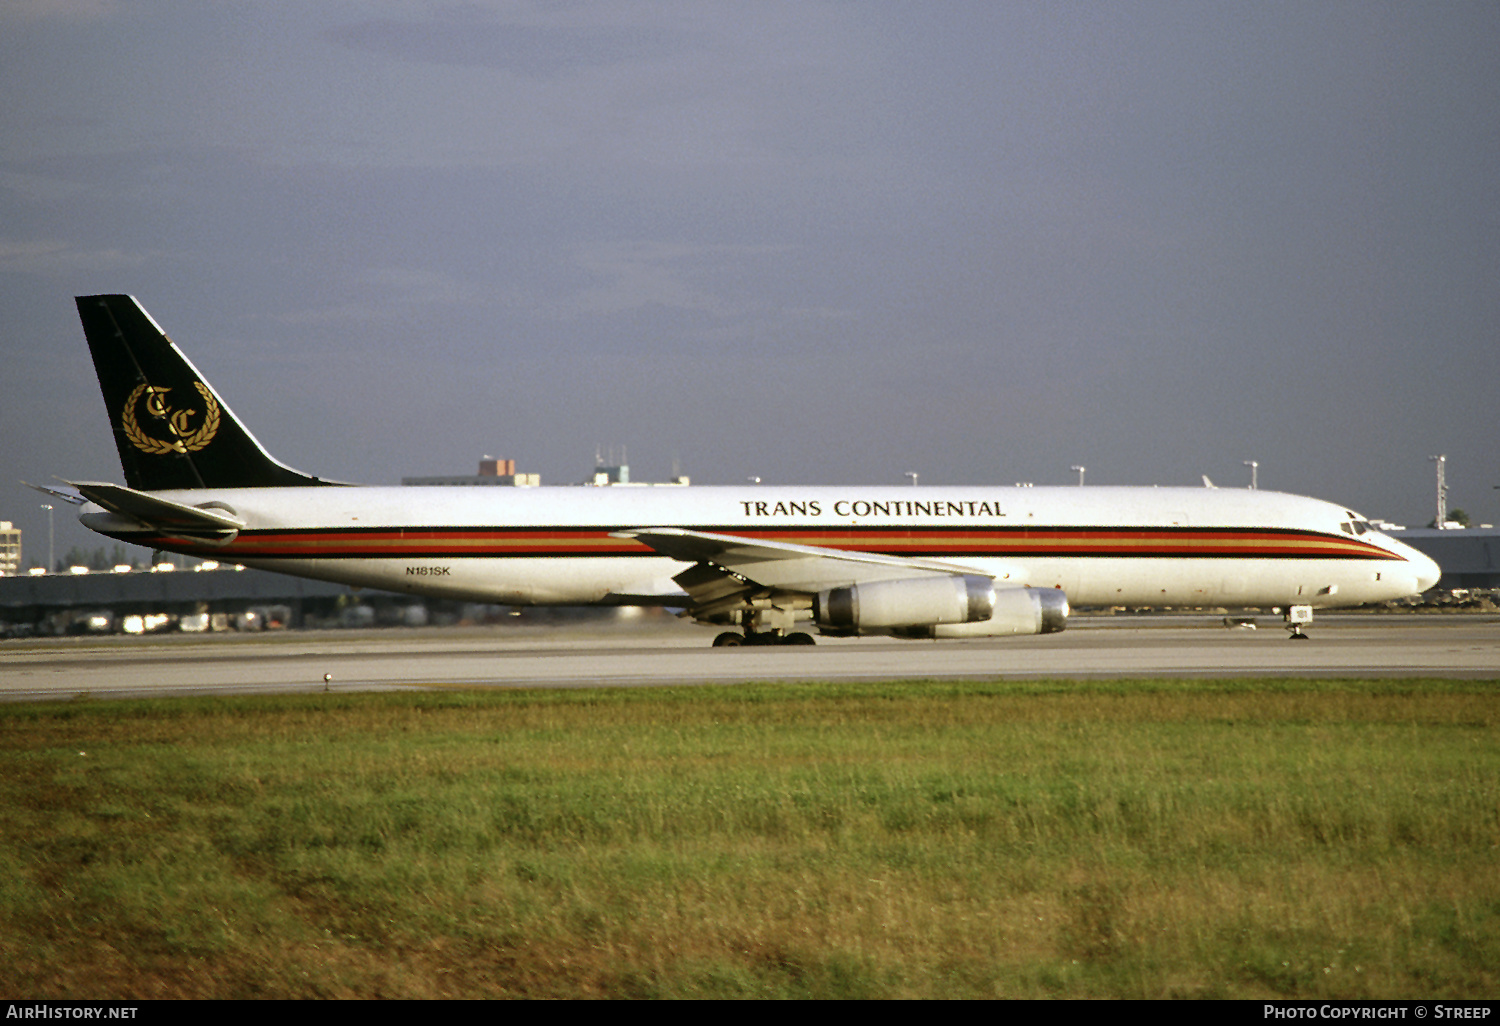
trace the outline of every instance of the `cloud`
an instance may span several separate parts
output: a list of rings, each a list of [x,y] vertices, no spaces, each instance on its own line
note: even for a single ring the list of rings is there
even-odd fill
[[[37,21],[63,21],[76,23],[102,20],[114,16],[119,9],[119,4],[114,0],[9,0],[0,7],[0,20]]]
[[[418,307],[449,307],[477,302],[480,298],[470,285],[442,273],[403,267],[371,267],[342,277],[347,289],[359,295],[356,301],[277,313],[275,319],[278,323],[303,325],[322,324],[341,325],[387,321],[396,311],[415,311]]]
[[[0,273],[71,274],[83,271],[115,270],[141,266],[160,256],[161,252],[148,250],[129,252],[112,248],[101,249],[78,247],[66,242],[48,239],[21,240],[0,238]]]
[[[678,33],[659,25],[605,26],[541,25],[480,19],[470,8],[418,21],[376,19],[330,29],[323,35],[330,41],[347,48],[427,64],[500,69],[534,77],[553,77],[581,68],[662,59],[680,51],[684,44]]]
[[[765,252],[769,247],[740,247],[708,246],[658,242],[632,242],[628,243],[593,243],[581,248],[576,257],[577,265],[603,281],[577,294],[570,305],[583,314],[609,314],[655,306],[673,309],[701,311],[726,317],[736,312],[734,306],[694,282],[695,270],[716,254]]]

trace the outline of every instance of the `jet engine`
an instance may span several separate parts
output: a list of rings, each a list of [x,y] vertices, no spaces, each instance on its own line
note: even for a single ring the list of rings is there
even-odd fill
[[[814,599],[813,616],[818,625],[840,631],[854,631],[919,625],[962,624],[987,620],[994,613],[996,594],[993,579],[976,575],[953,575],[870,582],[822,591]]]
[[[820,592],[813,602],[814,621],[829,633],[888,633],[907,638],[957,638],[1051,633],[1064,630],[1070,606],[1062,590],[1013,587],[996,588],[993,580],[975,575],[907,579],[859,584]]]
[[[954,624],[938,624],[917,629],[914,633],[900,632],[902,636],[928,638],[961,638],[1054,633],[1065,629],[1070,607],[1065,593],[1058,589],[1022,588],[1002,588],[997,590],[994,612],[986,621]]]

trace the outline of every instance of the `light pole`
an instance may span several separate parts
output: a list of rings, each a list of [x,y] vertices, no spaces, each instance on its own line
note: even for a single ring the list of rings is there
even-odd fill
[[[39,507],[48,511],[49,527],[49,556],[46,571],[49,574],[53,573],[55,568],[54,550],[53,505],[49,504],[43,504]]]
[[[1246,460],[1241,462],[1246,466],[1251,467],[1251,478],[1250,489],[1255,491],[1258,487],[1257,473],[1258,469],[1258,461],[1252,460]]]
[[[1435,521],[1435,527],[1440,530],[1444,528],[1447,518],[1445,470],[1446,455],[1433,455],[1428,458],[1436,463],[1436,505],[1437,513]]]
[[[1086,466],[1074,465],[1070,469],[1078,473],[1079,477],[1078,485],[1081,487],[1084,486],[1084,481]]]
[[[917,486],[918,482],[919,472],[904,472],[904,476],[910,478],[912,486]]]

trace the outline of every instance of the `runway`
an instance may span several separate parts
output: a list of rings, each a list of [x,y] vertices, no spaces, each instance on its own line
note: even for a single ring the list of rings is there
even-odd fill
[[[1257,630],[1224,626],[1220,618],[1207,616],[1075,617],[1064,633],[1035,637],[929,642],[876,639],[821,639],[815,647],[712,649],[712,632],[686,624],[388,629],[8,641],[0,644],[0,701],[33,701],[176,694],[360,691],[442,686],[529,687],[633,686],[771,681],[931,678],[1110,678],[1148,676],[1423,676],[1500,679],[1500,616],[1324,614],[1311,626],[1309,641],[1289,641],[1277,617],[1260,617]]]

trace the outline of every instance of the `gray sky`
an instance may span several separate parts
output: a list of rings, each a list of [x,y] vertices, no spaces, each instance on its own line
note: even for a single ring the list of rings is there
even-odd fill
[[[1415,526],[1433,516],[1432,453],[1447,453],[1451,505],[1500,523],[1496,382],[1500,375],[1500,4],[1481,3],[647,2],[224,2],[9,0],[0,7],[0,480],[122,479],[71,296],[99,292],[135,293],[278,459],[319,475],[393,485],[403,476],[471,472],[482,454],[510,457],[551,484],[583,480],[599,446],[627,446],[635,479],[665,479],[675,457],[697,483],[893,484],[917,470],[923,484],[1070,484],[1083,463],[1089,484],[1248,484],[1247,459],[1259,459],[1261,487],[1311,494]],[[44,552],[46,521],[35,492],[0,486],[0,516],[26,528],[28,556]],[[98,540],[59,515],[57,548]]]

